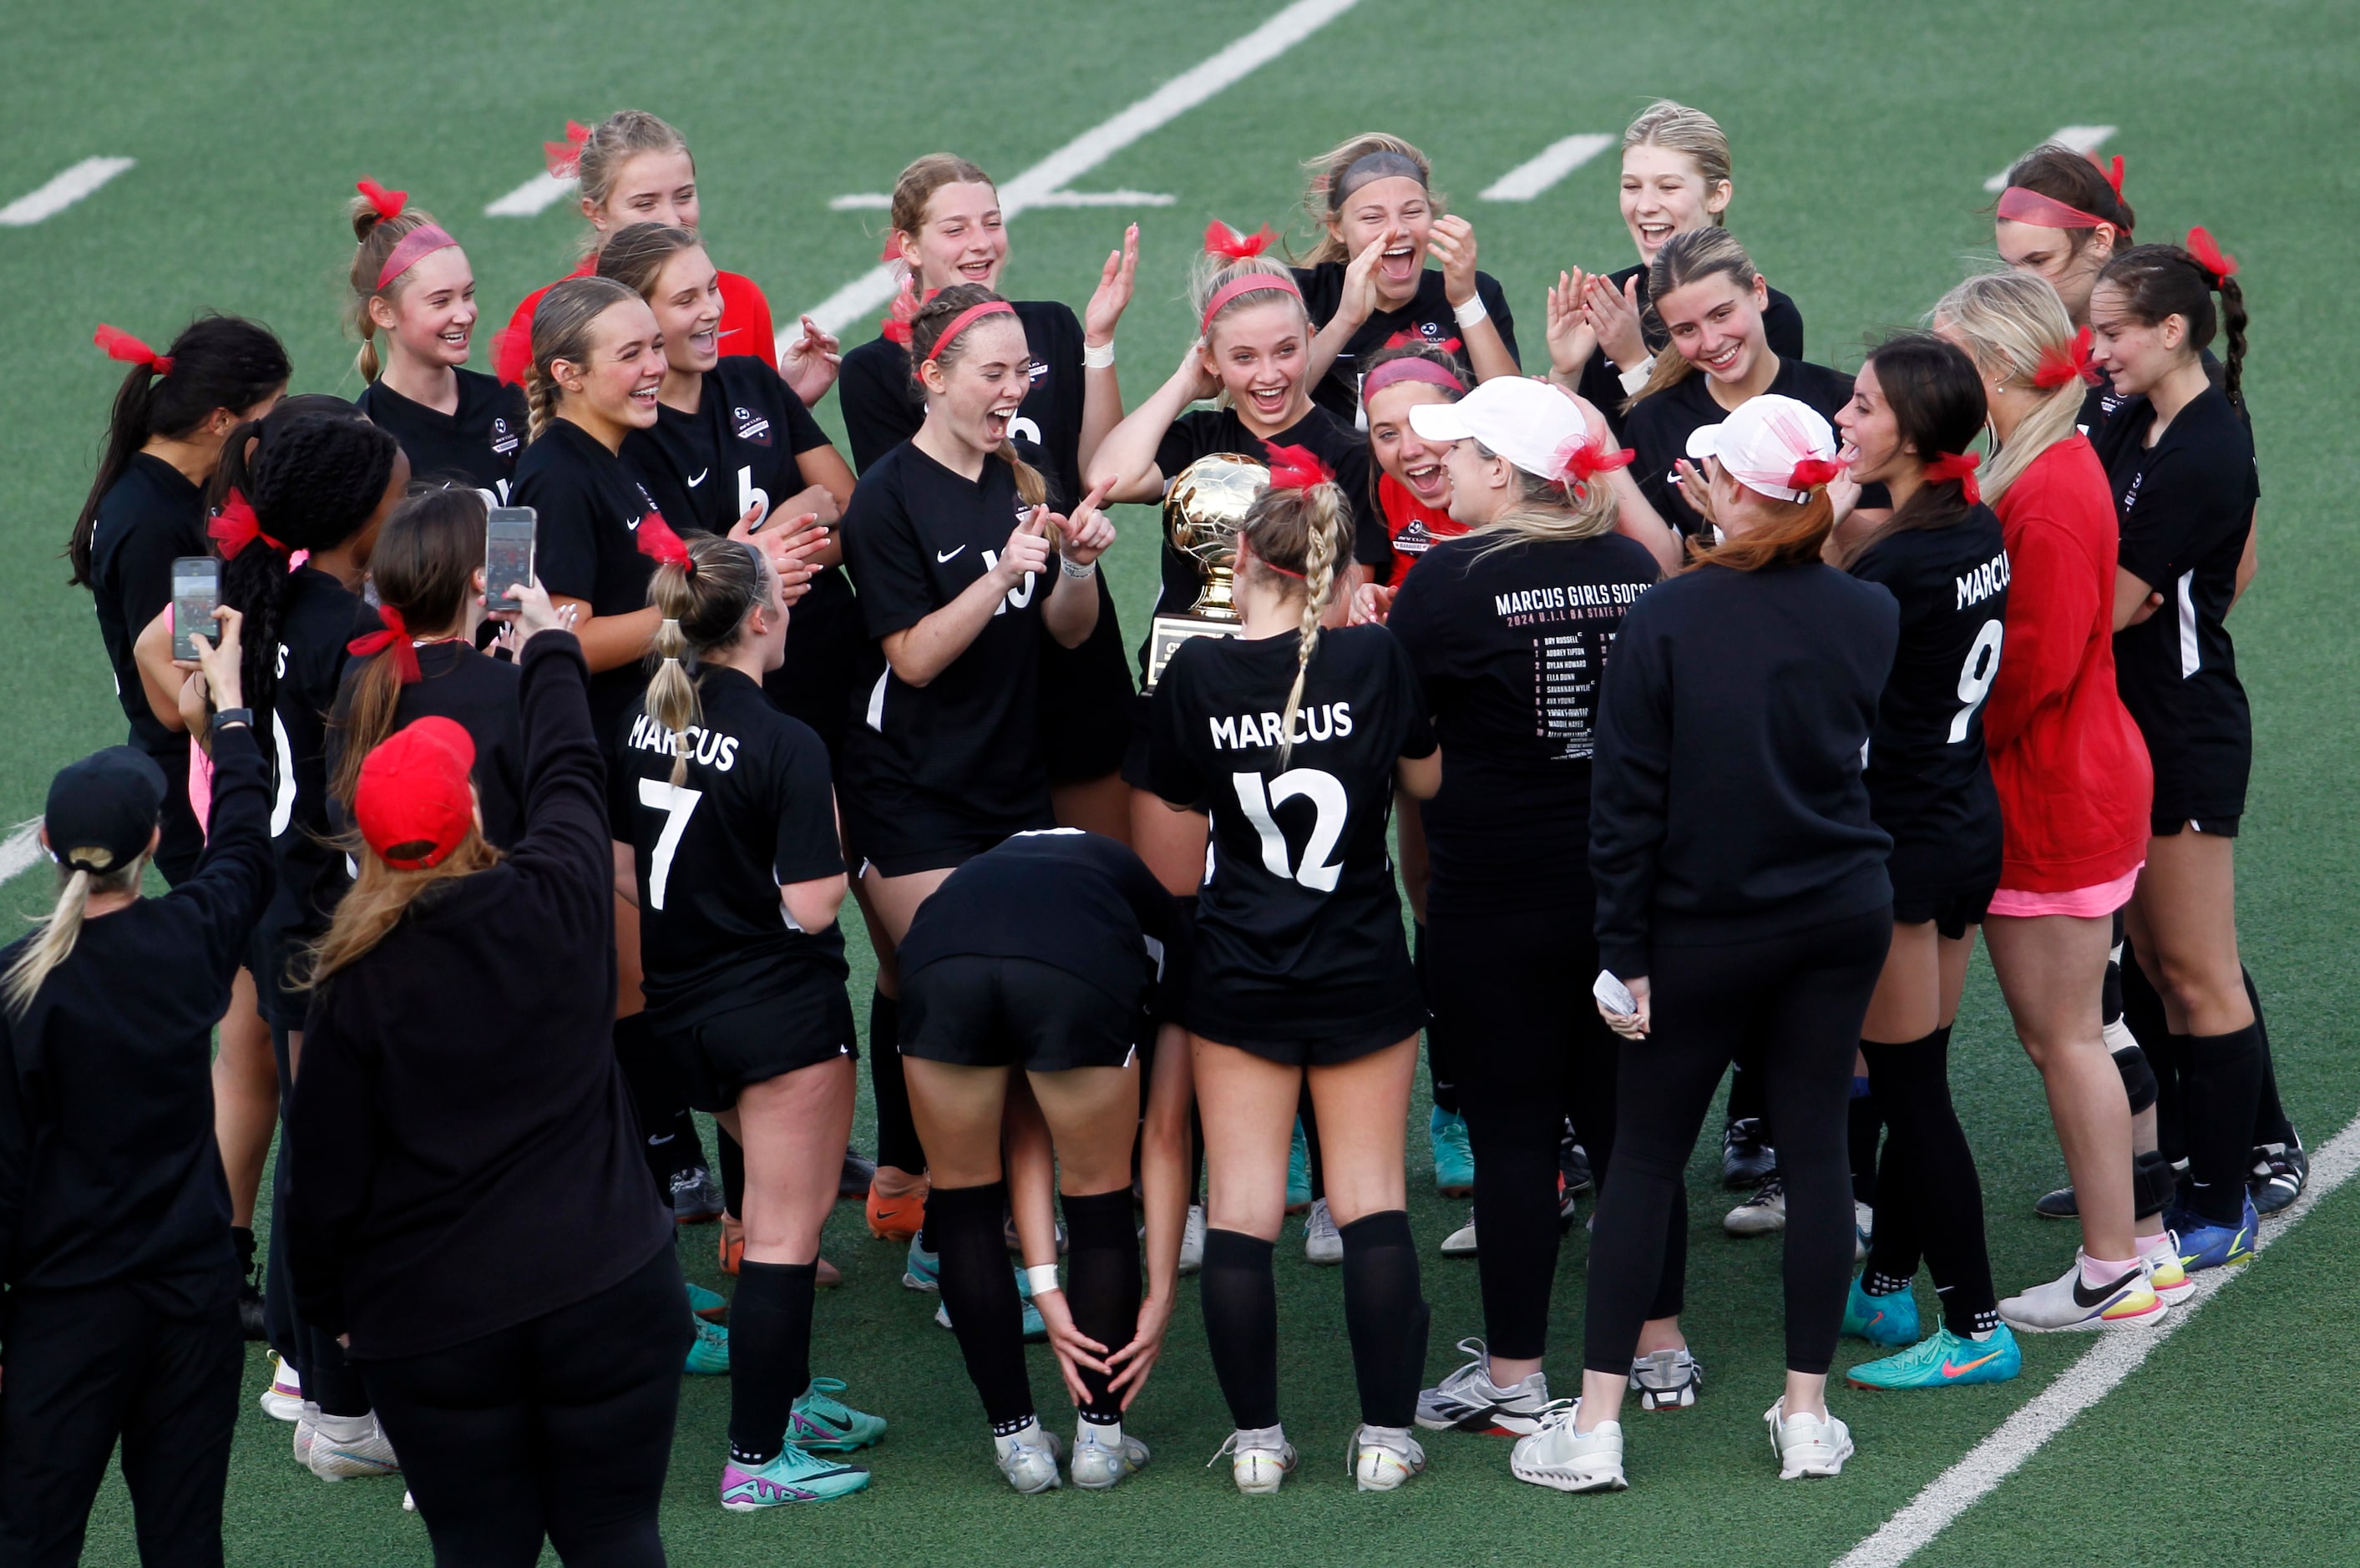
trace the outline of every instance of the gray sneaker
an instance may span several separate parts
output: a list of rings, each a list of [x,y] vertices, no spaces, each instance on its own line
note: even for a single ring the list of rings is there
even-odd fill
[[[672,1204],[675,1223],[681,1225],[706,1223],[718,1218],[724,1211],[725,1200],[720,1183],[701,1165],[674,1173],[670,1183]]]
[[[1545,1374],[1537,1371],[1506,1389],[1496,1386],[1490,1377],[1488,1351],[1482,1340],[1472,1338],[1459,1342],[1459,1350],[1473,1358],[1443,1379],[1437,1386],[1420,1391],[1415,1419],[1418,1426],[1428,1429],[1523,1437],[1537,1431],[1550,1403]]]
[[[1702,1368],[1687,1347],[1676,1347],[1640,1356],[1633,1361],[1629,1378],[1629,1390],[1639,1395],[1643,1410],[1683,1410],[1695,1404],[1702,1384]]]
[[[1750,1198],[1728,1213],[1724,1219],[1724,1230],[1732,1236],[1748,1237],[1782,1233],[1786,1226],[1786,1196],[1781,1177],[1774,1173],[1765,1180]]]
[[[1317,1266],[1334,1266],[1342,1263],[1344,1251],[1338,1229],[1333,1218],[1328,1201],[1322,1198],[1314,1202],[1306,1218],[1305,1253],[1307,1261]]]

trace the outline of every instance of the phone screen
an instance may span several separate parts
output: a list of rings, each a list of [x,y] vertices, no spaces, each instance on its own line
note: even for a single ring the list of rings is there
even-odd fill
[[[177,660],[194,660],[199,654],[190,637],[192,632],[203,633],[211,641],[218,638],[218,629],[212,616],[219,603],[220,561],[211,557],[176,558],[172,564],[173,630],[172,657]]]
[[[508,587],[532,581],[537,512],[531,507],[493,507],[488,513],[486,571],[486,608],[493,611],[513,611],[519,607],[515,599],[506,596]]]

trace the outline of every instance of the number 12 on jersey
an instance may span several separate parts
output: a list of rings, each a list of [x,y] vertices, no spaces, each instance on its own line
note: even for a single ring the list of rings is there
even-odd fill
[[[644,779],[638,781],[640,804],[667,814],[666,820],[651,852],[648,889],[648,907],[660,911],[664,909],[669,876],[676,852],[689,822],[703,797],[704,791]]]
[[[1325,894],[1336,890],[1342,866],[1328,858],[1342,837],[1349,818],[1349,801],[1343,784],[1331,774],[1318,769],[1295,768],[1279,774],[1266,784],[1259,772],[1233,772],[1233,782],[1242,811],[1260,836],[1264,868],[1272,875]],[[1273,813],[1273,808],[1299,796],[1310,799],[1317,816],[1299,866],[1290,865],[1290,847]]]

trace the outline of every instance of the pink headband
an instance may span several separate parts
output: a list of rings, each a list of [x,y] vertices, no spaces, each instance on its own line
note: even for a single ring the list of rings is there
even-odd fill
[[[1207,303],[1200,325],[1200,335],[1208,337],[1212,320],[1228,304],[1245,294],[1261,291],[1282,291],[1302,299],[1301,291],[1292,277],[1284,273],[1254,272],[1240,276],[1218,289]]]
[[[1997,218],[2059,229],[2079,229],[2118,226],[2106,220],[2024,187],[2009,186],[2002,194],[1996,207]]]
[[[943,349],[947,346],[969,325],[982,317],[997,314],[1014,314],[1013,305],[1005,300],[994,299],[970,306],[954,318],[946,329],[940,334],[927,357],[929,361],[936,360]]]
[[[377,284],[377,291],[381,293],[394,281],[426,255],[438,249],[456,246],[458,242],[439,226],[430,223],[410,231],[399,240],[381,268]]]
[[[1468,389],[1459,378],[1445,368],[1421,357],[1406,356],[1400,359],[1387,361],[1369,373],[1362,385],[1361,395],[1363,406],[1379,392],[1392,386],[1406,382],[1422,383],[1448,390],[1457,396],[1464,396]]]

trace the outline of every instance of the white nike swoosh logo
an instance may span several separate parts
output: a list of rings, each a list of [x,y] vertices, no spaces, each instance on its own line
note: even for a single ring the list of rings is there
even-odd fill
[[[692,488],[698,486],[709,474],[709,468],[687,481],[688,486]]]
[[[937,552],[937,563],[945,563],[964,551],[967,547],[961,546],[946,553]]]

